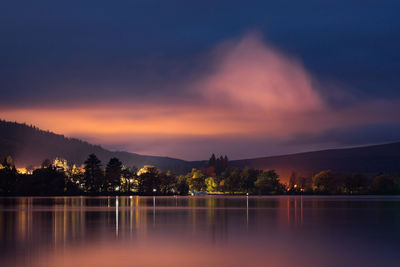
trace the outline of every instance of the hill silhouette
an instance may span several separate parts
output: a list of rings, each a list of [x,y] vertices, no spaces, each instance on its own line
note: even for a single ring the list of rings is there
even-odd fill
[[[97,155],[104,165],[113,157],[117,157],[127,166],[134,166],[141,167],[144,165],[153,165],[162,170],[171,170],[177,174],[184,173],[190,170],[192,166],[195,166],[200,163],[186,161],[174,158],[154,156],[149,156],[120,151],[110,151],[103,148],[75,138],[69,138],[59,134],[41,130],[37,127],[19,123],[0,120],[0,157],[2,158],[11,155],[18,167],[34,166],[38,166],[42,163],[44,159],[53,159],[57,157],[65,158],[69,163],[80,165],[86,160],[89,154],[93,153]]]
[[[80,165],[86,160],[89,154],[95,153],[104,165],[113,157],[119,158],[124,165],[141,167],[145,165],[153,165],[163,170],[170,170],[177,174],[184,174],[193,168],[206,167],[208,161],[188,161],[167,157],[149,156],[120,151],[110,151],[99,146],[74,138],[69,138],[59,134],[41,130],[36,127],[14,122],[0,121],[0,158],[10,155],[14,158],[17,166],[25,167],[30,165],[39,166],[44,159],[53,159],[58,156],[67,159],[69,163]],[[329,169],[336,172],[375,174],[382,172],[389,173],[400,173],[400,142],[385,144],[351,148],[325,150],[293,154],[230,161],[229,165],[235,167],[250,167],[258,169],[274,169],[285,181],[293,171],[299,174],[311,175],[323,170]]]
[[[282,177],[286,178],[294,171],[301,174],[307,175],[314,174],[323,170],[331,170],[336,172],[351,173],[355,173],[376,174],[381,172],[388,173],[400,173],[400,142],[385,144],[360,147],[337,149],[332,149],[278,156],[274,156],[239,160],[230,161],[230,165],[237,167],[242,167],[246,166],[259,169],[274,169]]]

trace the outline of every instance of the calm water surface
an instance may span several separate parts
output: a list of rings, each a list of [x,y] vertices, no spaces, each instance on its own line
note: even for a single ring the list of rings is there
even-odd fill
[[[273,197],[135,197],[110,197],[0,198],[0,266],[207,266],[391,266],[400,266],[400,197],[376,197],[372,196],[354,197],[281,196]]]

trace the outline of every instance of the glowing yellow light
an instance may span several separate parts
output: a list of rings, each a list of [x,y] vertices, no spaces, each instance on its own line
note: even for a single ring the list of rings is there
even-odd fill
[[[17,172],[20,174],[27,174],[28,172],[26,168],[17,168]],[[0,169],[3,169],[1,167],[0,165]]]

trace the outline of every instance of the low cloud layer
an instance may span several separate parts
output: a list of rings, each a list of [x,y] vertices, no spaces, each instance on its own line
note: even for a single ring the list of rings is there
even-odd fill
[[[176,87],[180,95],[166,96],[159,94],[133,96],[129,94],[125,97],[118,96],[107,99],[86,98],[74,107],[60,102],[55,106],[39,107],[9,107],[0,109],[2,118],[31,124],[70,136],[81,137],[91,142],[102,144],[109,148],[156,155],[166,155],[189,159],[205,159],[211,152],[226,153],[232,158],[249,157],[300,151],[335,145],[331,137],[325,141],[317,137],[337,128],[344,129],[373,124],[398,123],[397,113],[398,109],[397,100],[364,102],[340,89],[335,93],[327,94],[323,83],[306,70],[299,59],[289,56],[266,43],[259,34],[251,33],[238,39],[226,41],[219,45],[202,61],[210,71],[190,74],[190,79],[183,78],[161,85],[167,88]],[[304,145],[291,141],[297,136],[314,136],[318,144],[310,145],[309,141]],[[338,109],[330,105],[329,95],[340,96],[343,104]],[[340,140],[335,144],[340,145]]]

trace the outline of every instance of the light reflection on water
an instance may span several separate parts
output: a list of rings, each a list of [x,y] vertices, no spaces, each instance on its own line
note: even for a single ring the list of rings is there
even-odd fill
[[[134,197],[108,197],[0,198],[0,266],[200,266],[398,266],[398,253],[400,246],[400,197],[328,197],[306,196],[250,197]]]

